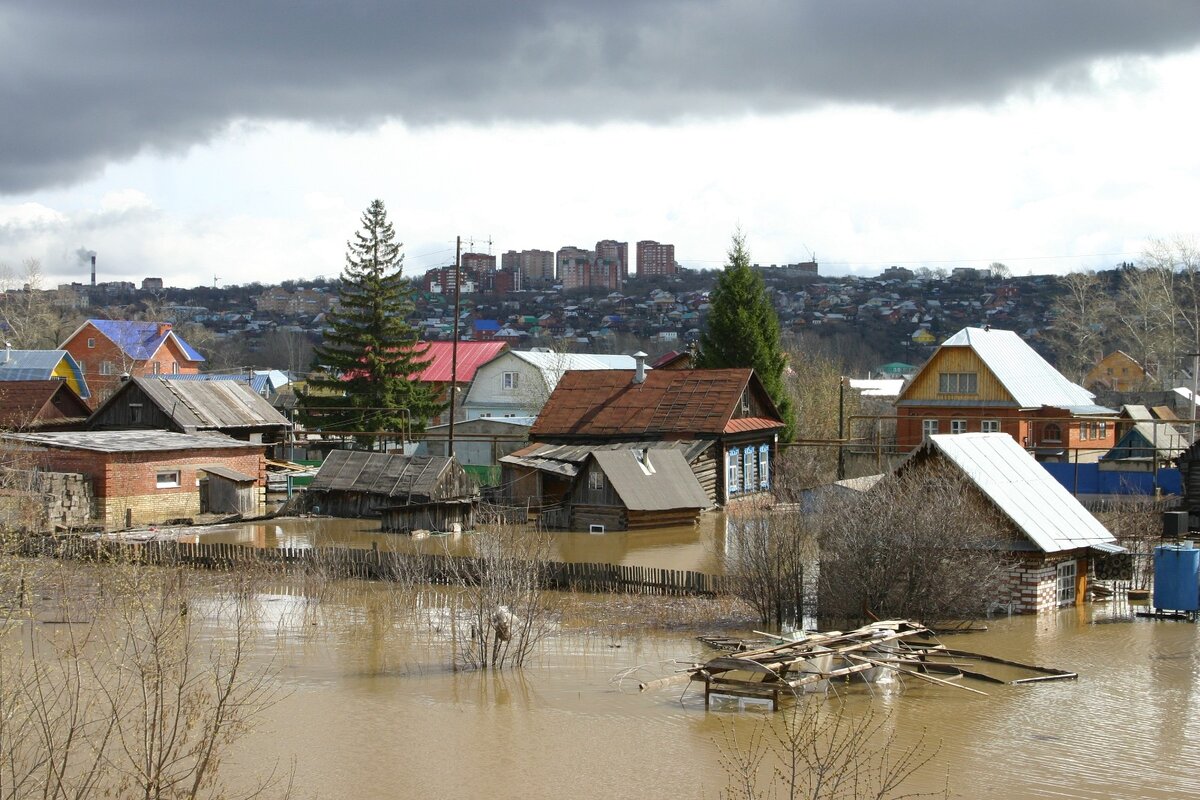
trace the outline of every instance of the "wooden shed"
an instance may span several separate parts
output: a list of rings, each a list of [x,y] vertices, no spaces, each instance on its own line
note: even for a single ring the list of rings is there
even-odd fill
[[[456,505],[464,501],[478,501],[479,487],[455,459],[442,456],[406,456],[402,454],[336,450],[329,453],[307,491],[307,505],[313,512],[341,517],[382,517],[384,509],[406,506],[448,503]]]
[[[258,512],[260,497],[258,478],[219,464],[201,465],[199,472],[203,475],[199,480],[201,513],[253,515]]]
[[[709,503],[708,498],[681,451],[667,448],[651,448],[644,445],[632,448],[595,450],[581,470],[581,479],[576,481],[571,491],[569,505],[569,528],[573,530],[629,530],[695,523]]]

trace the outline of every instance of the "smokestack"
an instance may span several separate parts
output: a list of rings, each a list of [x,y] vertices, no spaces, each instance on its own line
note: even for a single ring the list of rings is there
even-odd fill
[[[91,286],[94,287],[96,286],[96,256],[94,253],[90,256],[91,270]]]
[[[632,355],[636,364],[635,374],[632,382],[639,385],[645,381],[645,360],[647,356],[646,352],[639,351]]]

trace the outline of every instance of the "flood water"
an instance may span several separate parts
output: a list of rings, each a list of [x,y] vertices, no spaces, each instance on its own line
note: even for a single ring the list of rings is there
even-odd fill
[[[300,592],[288,590],[263,598],[270,615],[281,622],[280,680],[290,693],[270,711],[229,768],[248,775],[266,764],[294,761],[301,796],[373,798],[442,797],[551,798],[716,798],[726,781],[716,744],[732,731],[746,737],[757,724],[779,725],[780,715],[705,709],[702,691],[676,686],[638,694],[635,679],[660,677],[683,661],[715,655],[693,637],[714,631],[701,624],[668,630],[621,624],[623,596],[600,599],[592,610],[606,623],[587,631],[566,625],[543,644],[533,665],[497,673],[455,672],[438,597],[425,594],[415,615],[384,612],[387,584],[347,582],[313,609],[297,616]],[[989,620],[987,632],[947,637],[949,646],[1080,673],[1078,680],[1009,686],[969,683],[988,693],[986,697],[909,680],[868,689],[860,684],[837,689],[851,716],[884,711],[901,747],[924,737],[939,747],[933,762],[907,789],[938,790],[947,780],[954,798],[1175,798],[1200,795],[1200,658],[1195,624],[1138,618],[1124,600],[1092,604],[1051,614]],[[632,534],[559,534],[554,541],[561,559],[720,571],[724,521],[714,515],[703,527]],[[417,542],[376,531],[371,521],[304,520],[210,530],[201,541],[235,541],[266,546],[446,547],[438,538]],[[635,678],[620,685],[613,678],[631,669]]]
[[[698,525],[663,528],[654,530],[595,534],[568,532],[551,532],[554,551],[551,557],[563,561],[585,563],[604,563],[705,572],[711,574],[721,574],[725,544],[725,518],[722,513],[704,514]],[[268,522],[240,523],[197,529],[197,541],[208,543],[231,543],[270,548],[346,547],[369,549],[374,546],[384,551],[467,553],[468,533],[465,537],[433,536],[423,539],[414,539],[408,535],[381,532],[379,520],[334,518],[282,518]]]

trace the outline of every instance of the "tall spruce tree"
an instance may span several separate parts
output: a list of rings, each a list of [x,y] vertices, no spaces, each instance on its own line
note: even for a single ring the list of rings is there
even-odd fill
[[[444,406],[430,386],[409,380],[427,364],[418,334],[406,319],[413,309],[411,283],[402,276],[403,257],[382,201],[375,199],[361,216],[362,227],[347,244],[346,261],[340,282],[338,304],[328,315],[323,344],[315,349],[313,376],[299,398],[305,423],[325,431],[419,432]],[[354,437],[363,447],[373,447],[378,437],[361,432]]]
[[[701,334],[696,365],[701,368],[752,368],[781,413],[786,425],[780,436],[785,441],[793,440],[795,433],[795,417],[784,379],[786,358],[781,346],[779,320],[760,275],[751,268],[744,235],[739,231],[733,236],[728,265],[718,277],[710,296],[710,303],[705,328]]]

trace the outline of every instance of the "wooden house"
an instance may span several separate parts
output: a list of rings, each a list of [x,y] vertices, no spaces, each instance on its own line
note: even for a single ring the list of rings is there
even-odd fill
[[[560,445],[535,443],[501,458],[503,484],[511,502],[535,511],[544,527],[586,531],[598,526],[608,531],[695,523],[702,511],[715,505],[712,495],[716,492],[717,472],[711,453],[712,441],[677,440],[665,441]]]
[[[1084,599],[1089,565],[1096,555],[1124,552],[1110,532],[1029,454],[1008,435],[993,433],[970,433],[958,435],[934,434],[896,470],[902,472],[927,470],[934,481],[945,464],[962,473],[981,500],[995,508],[1007,525],[996,534],[996,548],[1005,553],[1009,564],[1008,581],[995,601],[1015,613],[1036,613],[1077,604]]]
[[[1066,379],[1014,332],[987,328],[965,328],[946,340],[902,390],[897,400],[897,445],[904,450],[916,447],[933,434],[980,432],[1004,432],[1043,461],[1095,460],[1115,444],[1116,411],[1096,404],[1092,393]]]
[[[1128,392],[1146,388],[1151,383],[1152,377],[1146,368],[1130,355],[1118,349],[1106,355],[1095,364],[1084,378],[1084,385],[1090,390],[1098,392],[1104,390],[1122,392]]]
[[[530,431],[531,441],[544,444],[585,445],[667,442],[703,442],[689,454],[688,462],[712,505],[723,505],[745,498],[770,495],[777,433],[785,426],[776,407],[751,369],[693,370],[645,370],[640,363],[635,370],[573,371],[565,373]]]
[[[67,382],[57,379],[44,380],[12,380],[0,382],[0,429],[18,431],[24,430],[61,431],[81,428],[91,412],[86,402],[78,396]]]
[[[216,432],[241,440],[270,446],[273,451],[287,441],[292,425],[264,398],[243,382],[178,381],[157,377],[126,379],[92,414],[87,423],[89,430],[165,429],[183,433]]]
[[[91,390],[102,397],[117,386],[123,375],[140,376],[168,373],[198,373],[200,364],[206,360],[165,322],[89,319],[78,328],[60,345],[60,349],[69,352],[79,366]]]
[[[306,503],[312,512],[340,517],[383,517],[386,511],[393,525],[405,516],[396,508],[412,506],[422,519],[441,519],[450,522],[470,523],[479,497],[478,486],[453,458],[433,456],[407,456],[395,453],[335,450],[329,453],[306,492]],[[434,507],[440,505],[447,507],[440,511]]]

